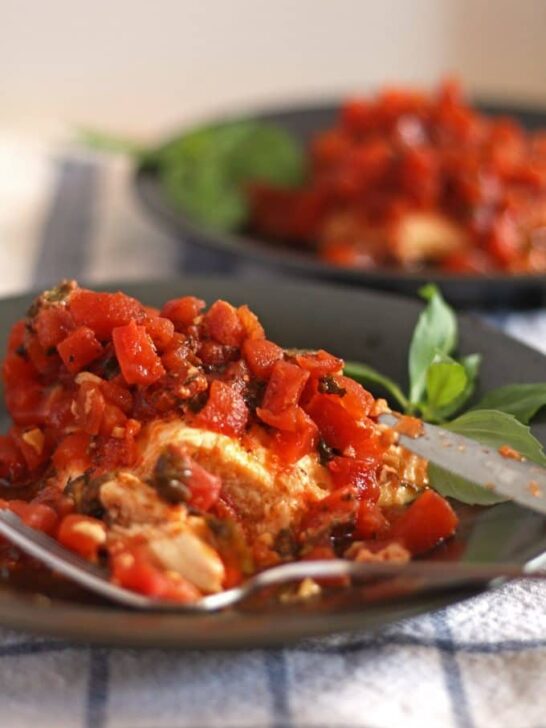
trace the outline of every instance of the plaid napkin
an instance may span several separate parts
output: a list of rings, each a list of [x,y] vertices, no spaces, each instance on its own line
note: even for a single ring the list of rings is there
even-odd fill
[[[451,728],[538,728],[546,726],[546,586],[516,582],[450,608],[393,625],[373,634],[363,633],[304,641],[291,648],[233,653],[192,651],[181,653],[92,648],[0,630],[0,726],[10,728],[191,728],[425,728],[432,726]],[[245,264],[238,264],[173,241],[156,229],[132,201],[126,161],[84,157],[61,148],[53,151],[24,140],[0,138],[0,296],[54,283],[63,276],[100,282],[116,279],[159,278],[181,271],[196,273],[227,272],[241,276],[264,275]],[[506,313],[489,318],[509,332],[546,352],[546,311],[522,314]]]

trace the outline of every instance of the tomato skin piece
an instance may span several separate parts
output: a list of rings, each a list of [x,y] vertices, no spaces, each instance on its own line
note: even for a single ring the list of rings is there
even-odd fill
[[[243,327],[245,338],[253,340],[265,339],[265,332],[258,318],[250,309],[247,305],[242,305],[237,309],[237,313]]]
[[[449,503],[440,495],[432,490],[427,490],[414,501],[393,525],[389,533],[389,537],[400,542],[414,555],[422,554],[434,548],[438,543],[454,534],[459,520]]]
[[[45,504],[18,500],[11,500],[6,502],[3,502],[8,509],[20,517],[23,522],[28,526],[46,533],[53,536],[56,530],[58,522],[58,516],[54,509]]]
[[[380,495],[380,489],[377,481],[376,474],[377,468],[381,461],[380,458],[371,457],[366,460],[358,460],[353,458],[341,457],[334,457],[328,464],[328,469],[335,487],[352,486],[358,491],[360,498],[373,502],[377,502]]]
[[[296,427],[293,431],[280,430],[274,434],[274,445],[277,455],[281,461],[288,465],[293,464],[309,453],[315,450],[318,440],[318,429],[314,423],[300,408],[296,408],[298,411]]]
[[[217,300],[205,315],[203,321],[212,339],[221,344],[232,347],[239,347],[245,335],[245,330],[236,309],[230,304],[222,300]]]
[[[242,349],[242,353],[252,374],[262,379],[268,379],[271,375],[275,363],[283,358],[283,349],[267,339],[255,338],[257,339],[246,339],[243,344]]]
[[[161,316],[170,319],[174,325],[177,331],[183,331],[192,324],[204,308],[206,304],[204,300],[191,296],[187,296],[170,300],[165,303],[161,311]]]
[[[102,346],[91,329],[82,325],[73,331],[62,341],[57,345],[57,350],[67,370],[72,374],[76,374],[101,355],[103,350]]]
[[[112,337],[116,356],[123,376],[127,383],[144,385],[153,384],[165,374],[165,370],[151,340],[144,326],[138,326],[133,319],[128,325],[115,328],[112,333]]]
[[[151,316],[145,321],[144,325],[148,334],[152,340],[156,348],[161,352],[165,351],[169,346],[174,336],[175,330],[173,322],[167,318],[159,316]]]
[[[196,421],[211,429],[224,434],[233,435],[240,435],[244,432],[249,416],[248,409],[242,396],[235,390],[227,384],[218,380],[211,382],[209,393],[209,399],[196,417]]]
[[[69,333],[76,327],[72,316],[65,306],[57,305],[42,307],[33,320],[33,327],[36,332],[39,343],[45,351],[55,347],[68,336]]]
[[[305,410],[317,425],[322,436],[328,445],[338,450],[343,454],[353,456],[359,459],[366,459],[374,442],[370,439],[374,429],[363,422],[357,422],[342,405],[339,398],[324,394],[318,394],[305,406]]]
[[[99,549],[106,544],[106,526],[104,522],[95,518],[78,514],[69,514],[64,517],[59,526],[56,536],[57,539],[63,546],[90,561],[97,562]]]
[[[310,372],[313,377],[319,377],[325,375],[339,373],[342,369],[344,364],[343,360],[336,357],[323,350],[319,350],[316,352],[312,352],[296,355],[297,364],[302,368]]]
[[[131,413],[133,406],[133,397],[130,391],[125,387],[112,380],[106,380],[100,383],[101,390],[106,402],[114,405],[122,410],[124,414],[128,415]]]
[[[136,300],[120,292],[114,293],[95,292],[84,289],[77,289],[70,294],[68,301],[68,308],[78,326],[86,326],[93,330],[99,341],[105,341],[110,339],[113,329],[127,324],[131,321],[140,320],[144,314],[141,304]]]
[[[91,462],[89,454],[89,448],[91,441],[89,434],[82,432],[78,432],[69,434],[62,439],[55,450],[52,456],[52,462],[56,469],[62,471],[68,469],[77,470],[83,472],[91,466]]]
[[[274,414],[278,414],[289,408],[297,405],[306,383],[310,376],[308,372],[296,365],[289,362],[279,360],[274,364],[262,402],[262,409],[269,410]]]
[[[333,377],[337,384],[345,390],[345,394],[339,398],[343,407],[356,419],[361,419],[368,416],[374,404],[374,399],[372,395],[358,383],[351,378],[339,375],[334,375]]]
[[[171,578],[156,567],[145,547],[137,545],[127,545],[126,547],[117,549],[110,553],[110,565],[114,581],[125,588],[153,597],[166,599],[182,603],[196,602],[201,596],[199,590],[183,577]]]

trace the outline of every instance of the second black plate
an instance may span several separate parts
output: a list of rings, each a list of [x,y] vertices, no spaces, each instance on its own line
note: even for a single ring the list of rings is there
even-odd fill
[[[438,283],[449,301],[459,307],[500,307],[523,308],[539,307],[546,304],[546,275],[499,275],[484,277],[425,272],[411,273],[393,270],[362,271],[328,265],[309,255],[273,245],[250,235],[221,233],[196,224],[172,204],[166,196],[156,173],[145,169],[138,169],[136,175],[136,186],[139,198],[158,221],[183,241],[208,248],[221,256],[227,256],[246,260],[271,270],[310,277],[414,295],[421,286],[430,281]],[[263,112],[245,114],[244,118],[271,122],[286,130],[305,145],[316,132],[331,127],[340,104],[337,102],[323,105],[273,109]],[[480,109],[493,115],[511,115],[529,129],[546,127],[546,111],[533,110],[509,105],[477,104]],[[220,122],[226,119],[216,119],[212,122]]]

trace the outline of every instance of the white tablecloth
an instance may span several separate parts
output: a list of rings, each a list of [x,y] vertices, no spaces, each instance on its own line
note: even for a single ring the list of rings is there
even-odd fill
[[[538,728],[546,726],[546,586],[517,582],[450,608],[400,623],[372,635],[364,633],[307,641],[291,648],[230,653],[173,653],[83,647],[0,630],[0,727],[5,728],[208,728],[429,728]],[[53,283],[64,276],[93,282],[171,276],[179,272],[223,272],[244,277],[264,274],[173,241],[155,227],[134,202],[125,161],[96,159],[59,148],[53,151],[24,140],[0,138],[0,292],[2,296]],[[546,352],[546,311],[517,314],[506,311],[489,319],[509,332]]]

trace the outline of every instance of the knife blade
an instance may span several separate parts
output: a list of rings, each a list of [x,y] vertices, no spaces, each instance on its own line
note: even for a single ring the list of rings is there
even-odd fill
[[[423,423],[421,434],[414,437],[399,431],[399,445],[450,472],[531,509],[546,514],[546,469],[530,461],[513,459],[503,456],[495,449],[437,426]],[[377,421],[394,429],[400,421],[399,416],[391,413],[381,414]]]

